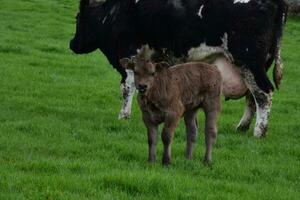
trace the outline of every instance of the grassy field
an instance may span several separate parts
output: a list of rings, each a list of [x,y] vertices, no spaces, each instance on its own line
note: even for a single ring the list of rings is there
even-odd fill
[[[218,141],[214,148],[212,168],[204,167],[201,161],[204,152],[203,133],[203,113],[200,114],[200,129],[194,154],[194,160],[188,161],[184,160],[185,132],[182,122],[176,132],[173,147],[173,162],[169,168],[162,168],[160,161],[162,150],[162,142],[158,142],[158,161],[156,165],[147,164],[147,141],[145,129],[140,119],[140,113],[135,100],[132,119],[120,122],[117,118],[122,101],[119,89],[120,77],[99,52],[83,56],[75,56],[68,48],[68,42],[75,30],[75,16],[79,2],[72,0],[0,0],[0,200],[36,199],[81,199],[218,199],[285,199],[296,200],[300,199],[300,66],[300,18],[289,18],[283,41],[283,58],[285,63],[284,78],[281,90],[275,93],[268,137],[259,141],[252,136],[253,124],[248,134],[236,134],[235,126],[242,115],[244,107],[244,100],[224,102],[219,127]]]

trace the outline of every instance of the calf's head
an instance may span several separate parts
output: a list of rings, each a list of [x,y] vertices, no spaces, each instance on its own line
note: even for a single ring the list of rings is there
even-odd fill
[[[70,48],[74,53],[79,54],[89,53],[99,48],[99,43],[101,38],[103,38],[104,27],[103,23],[102,23],[105,17],[105,14],[103,6],[105,0],[80,0],[80,10],[76,17],[76,32],[74,38],[70,42]]]
[[[147,59],[141,58],[132,57],[131,59],[125,58],[120,59],[120,65],[126,69],[133,70],[134,74],[134,77],[135,85],[138,91],[142,94],[146,94],[148,90],[150,90],[154,84],[155,82],[155,78],[159,72],[160,73],[164,69],[168,67],[168,64],[164,62],[160,63],[154,63]]]

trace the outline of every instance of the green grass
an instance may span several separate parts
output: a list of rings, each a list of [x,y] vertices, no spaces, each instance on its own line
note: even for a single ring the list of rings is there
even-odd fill
[[[283,59],[285,63],[284,78],[281,90],[275,92],[268,137],[259,141],[252,136],[253,126],[247,134],[235,134],[235,126],[243,114],[244,100],[224,102],[219,127],[218,140],[213,152],[213,168],[205,168],[201,161],[204,153],[203,132],[203,113],[200,114],[200,132],[198,136],[193,161],[184,160],[185,133],[183,124],[177,129],[173,146],[173,162],[169,168],[162,167],[160,161],[162,150],[162,142],[158,142],[158,163],[152,166],[147,163],[147,137],[135,100],[132,118],[128,121],[117,120],[122,100],[119,90],[120,77],[99,52],[83,56],[75,56],[68,48],[68,43],[75,30],[75,16],[79,1],[69,0],[0,0],[0,199],[7,200],[32,199],[98,199],[260,199],[286,199],[295,200],[300,199],[300,78],[300,18],[290,18],[285,32],[283,44]]]

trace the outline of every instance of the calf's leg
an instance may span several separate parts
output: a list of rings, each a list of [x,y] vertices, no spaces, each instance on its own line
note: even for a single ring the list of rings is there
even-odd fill
[[[211,163],[212,157],[212,150],[214,143],[215,145],[217,134],[217,126],[218,116],[221,109],[220,94],[219,92],[219,95],[212,97],[208,97],[205,101],[203,105],[203,107],[205,114],[205,138],[206,150],[204,158],[204,164],[208,165]]]
[[[246,107],[243,116],[240,121],[238,125],[237,126],[237,131],[244,132],[248,130],[249,128],[256,111],[256,108],[255,101],[251,92],[248,92],[246,96],[245,97],[246,103]]]
[[[167,166],[168,165],[170,164],[171,156],[171,145],[173,140],[174,132],[179,122],[180,118],[181,115],[177,114],[173,113],[175,114],[168,114],[168,115],[165,122],[164,127],[162,131],[162,139],[164,147],[163,153],[162,164]]]
[[[212,159],[212,150],[213,146],[215,143],[217,135],[217,123],[218,115],[219,111],[218,111],[212,110],[214,111],[206,111],[205,114],[206,119],[205,120],[205,138],[206,150],[204,159],[204,163],[206,164],[210,164]]]
[[[187,144],[186,147],[186,158],[190,160],[191,158],[192,160],[192,154],[193,144],[194,144],[196,140],[197,130],[197,111],[195,110],[193,111],[187,111],[185,114],[184,118],[186,129]]]
[[[147,124],[148,138],[148,144],[149,148],[148,150],[149,152],[148,156],[148,160],[150,163],[154,163],[156,160],[156,149],[157,137],[158,129],[158,125],[151,124]]]

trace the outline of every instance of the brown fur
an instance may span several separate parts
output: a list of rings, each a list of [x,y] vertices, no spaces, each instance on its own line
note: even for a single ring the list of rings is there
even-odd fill
[[[192,146],[195,141],[197,129],[196,115],[198,109],[202,107],[206,115],[205,130],[206,152],[204,159],[205,163],[211,162],[212,147],[215,141],[217,132],[217,120],[220,109],[220,100],[222,79],[220,73],[216,67],[203,63],[188,63],[168,68],[158,69],[158,66],[140,57],[137,58],[135,65],[128,65],[121,61],[125,67],[134,69],[135,75],[135,83],[138,90],[140,85],[147,85],[147,90],[138,93],[138,102],[142,113],[143,119],[148,131],[149,155],[149,162],[154,162],[156,155],[155,145],[158,132],[158,125],[164,122],[164,127],[162,131],[162,140],[164,145],[163,162],[166,165],[170,163],[171,155],[171,146],[173,135],[181,117],[184,116],[187,133],[187,137],[186,158],[192,159]]]

